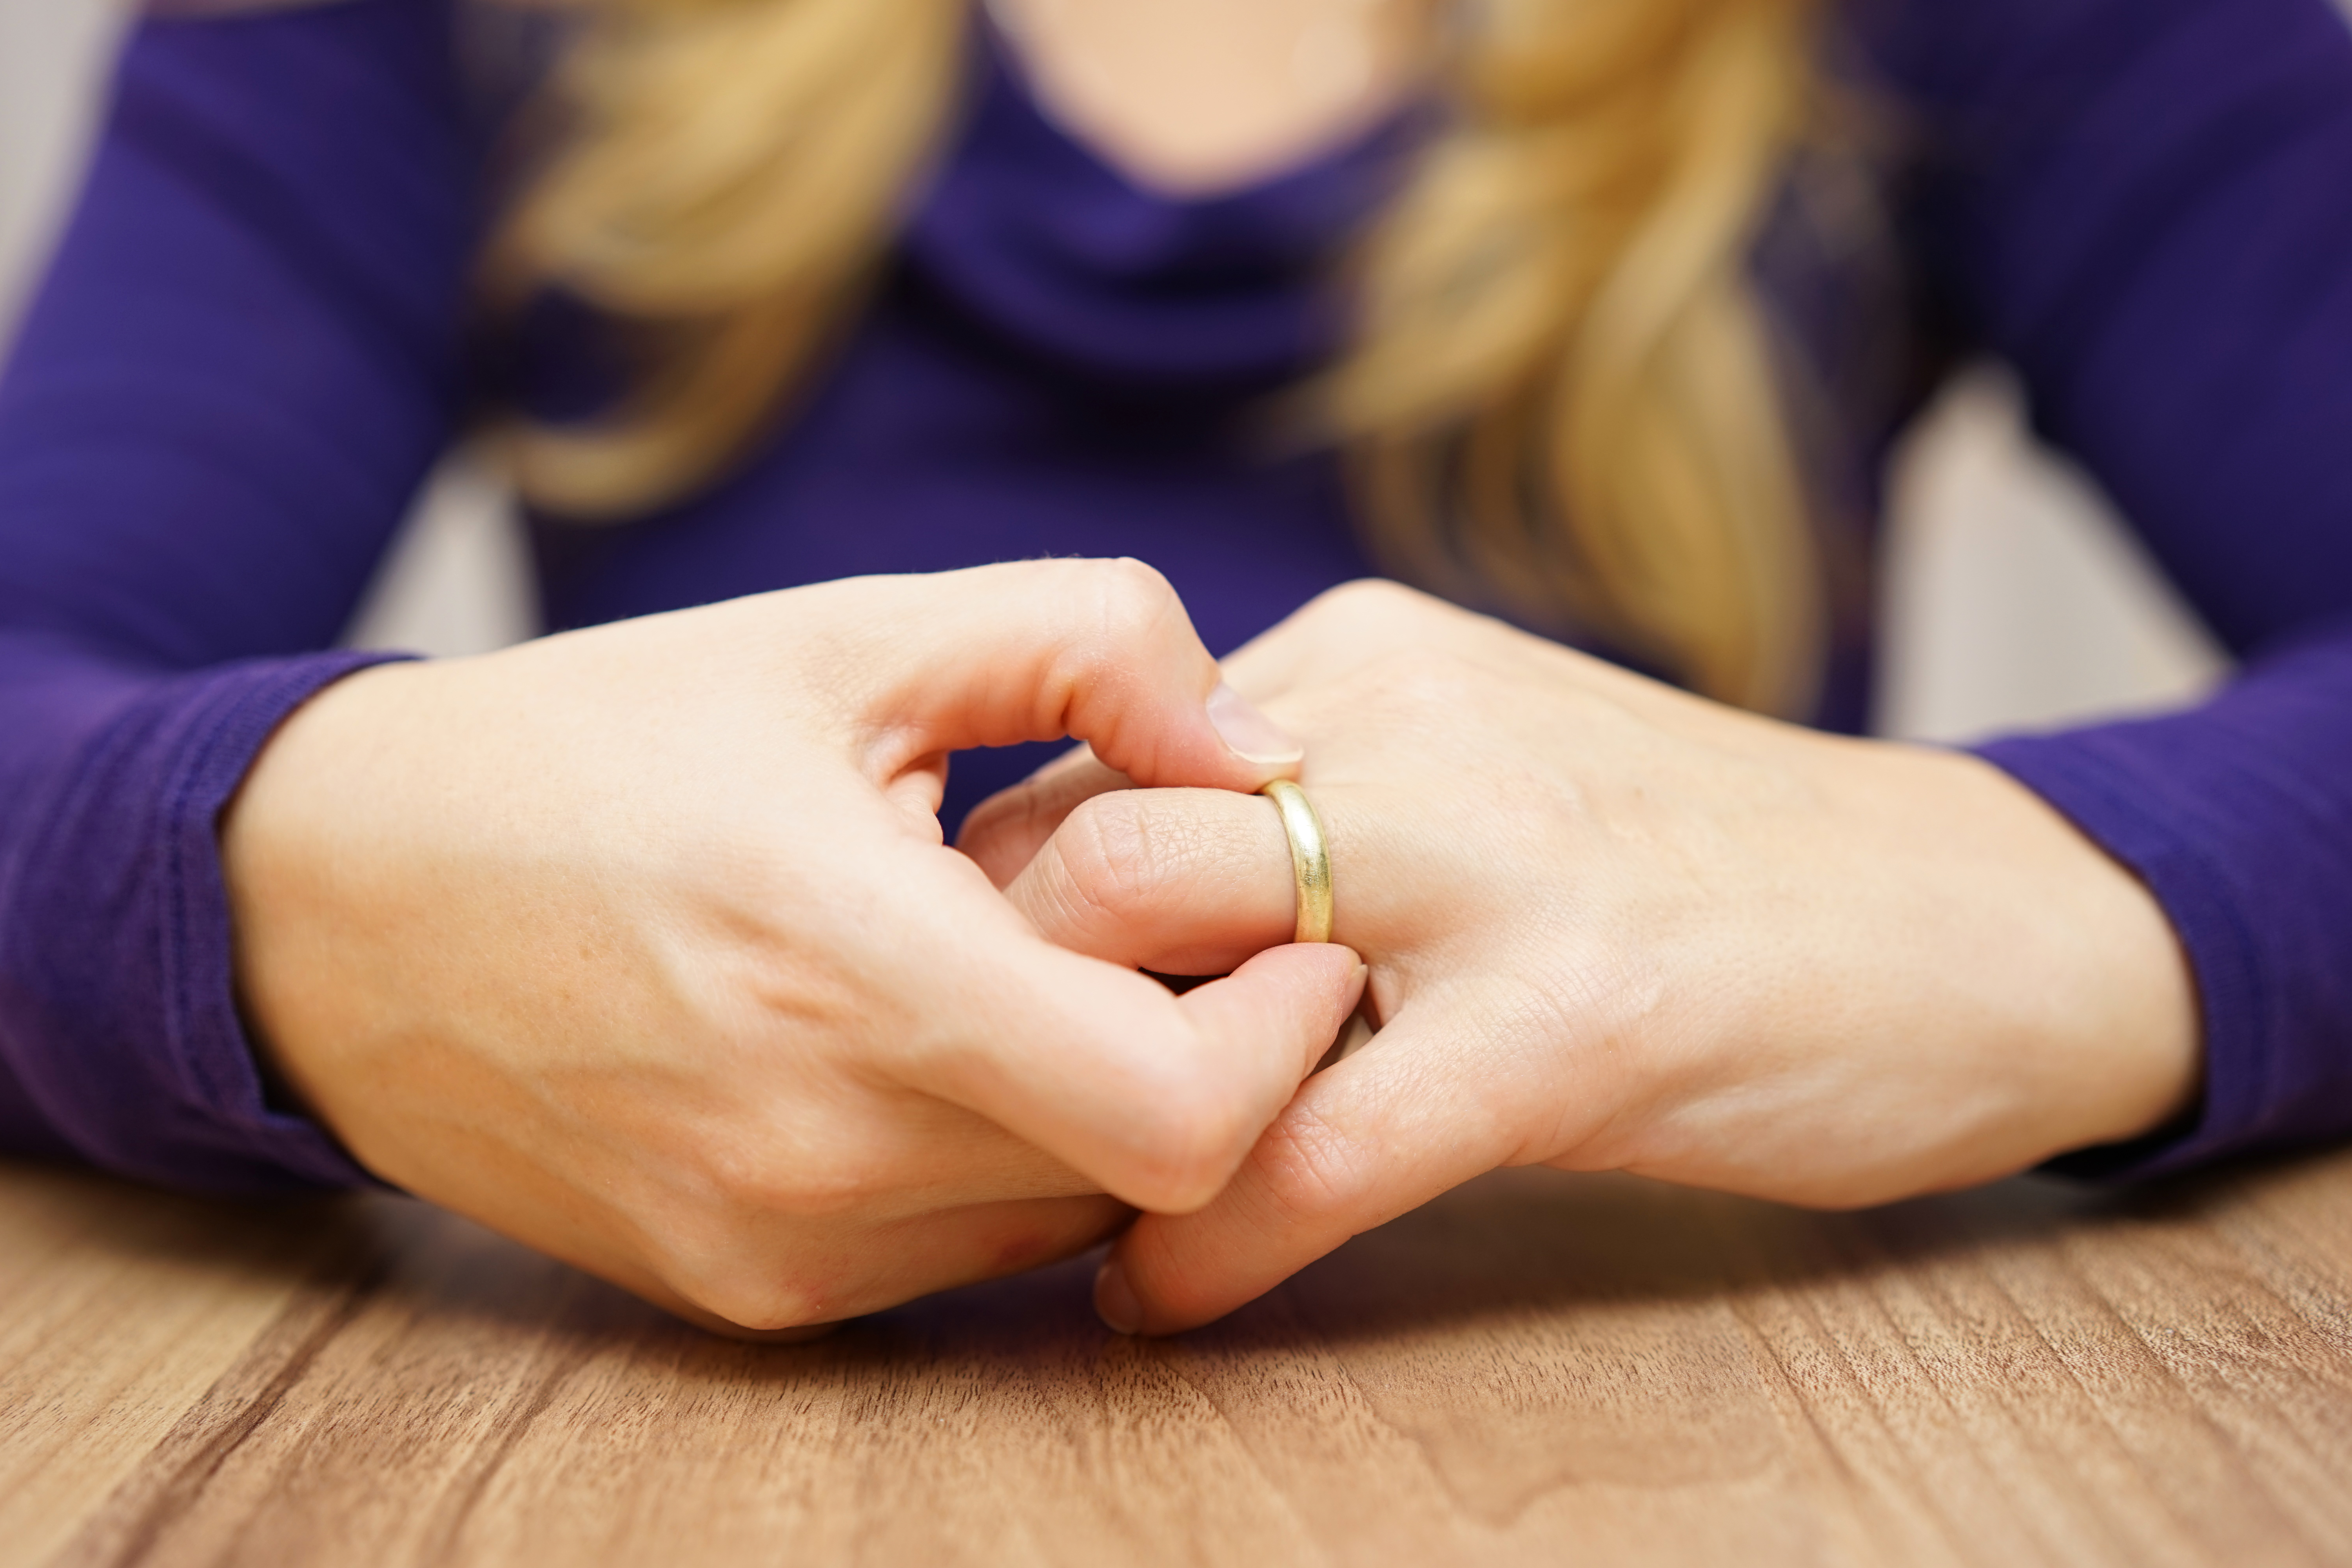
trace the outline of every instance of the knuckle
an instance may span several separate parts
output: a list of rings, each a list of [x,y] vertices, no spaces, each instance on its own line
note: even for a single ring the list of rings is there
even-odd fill
[[[1181,606],[1173,586],[1160,571],[1140,561],[1125,557],[1089,564],[1096,617],[1106,637],[1118,644],[1155,630]]]
[[[764,1331],[802,1327],[826,1321],[835,1293],[809,1270],[793,1268],[787,1246],[769,1228],[741,1223],[740,1217],[718,1212],[695,1216],[667,1215],[661,1233],[663,1247],[654,1271],[669,1290],[693,1309],[740,1330]]]
[[[810,1242],[876,1210],[888,1184],[875,1162],[851,1154],[775,1156],[729,1149],[716,1139],[717,1147],[704,1151],[694,1173],[696,1193],[658,1228],[665,1244],[660,1275],[672,1290],[697,1310],[743,1331],[765,1332],[807,1327],[836,1318],[846,1282],[824,1275]]]
[[[1353,580],[1324,591],[1301,609],[1300,616],[1336,627],[1388,628],[1420,614],[1430,601],[1426,595],[1388,578],[1370,577]]]
[[[832,1294],[815,1280],[772,1277],[740,1266],[720,1274],[697,1278],[679,1289],[682,1296],[696,1308],[741,1330],[762,1333],[807,1327],[830,1321]]]
[[[1311,607],[1331,612],[1345,613],[1380,612],[1384,606],[1391,611],[1419,599],[1421,595],[1391,579],[1381,577],[1358,578],[1326,590],[1311,602]]]
[[[1269,1129],[1252,1152],[1251,1163],[1260,1192],[1280,1223],[1303,1226],[1327,1221],[1332,1215],[1350,1212],[1362,1190],[1364,1163],[1358,1156],[1354,1140],[1333,1123],[1303,1106],[1296,1106]]]
[[[1148,697],[1153,683],[1151,673],[1171,649],[1189,643],[1205,666],[1207,660],[1175,590],[1158,571],[1139,561],[1124,559],[1071,563],[1070,607],[1062,621],[1066,634],[1040,689],[1040,699],[1052,704],[1051,710],[1040,710],[1033,726],[1040,733],[1070,734],[1080,707],[1090,708],[1086,736],[1105,762],[1124,771],[1153,773],[1158,760],[1154,725],[1135,721],[1150,705],[1108,700],[1115,694]]]
[[[1127,790],[1088,799],[1073,811],[1061,830],[1061,860],[1072,899],[1083,911],[1112,920],[1126,920],[1149,904],[1164,878],[1163,853],[1148,809]]]
[[[1155,1087],[1148,1119],[1139,1130],[1145,1181],[1157,1198],[1150,1206],[1158,1212],[1182,1214],[1202,1208],[1222,1191],[1248,1154],[1248,1146],[1256,1131],[1248,1105],[1236,1093],[1200,1074],[1178,1077]]]

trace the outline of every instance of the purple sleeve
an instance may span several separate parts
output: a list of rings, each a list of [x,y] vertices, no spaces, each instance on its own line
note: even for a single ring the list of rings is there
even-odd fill
[[[2085,1174],[2155,1174],[2237,1151],[2336,1138],[2352,1130],[2352,634],[2347,624],[2260,659],[2212,701],[2191,712],[2055,735],[1995,742],[1983,753],[2036,790],[2141,876],[2165,908],[2187,948],[2204,1009],[2207,1063],[2204,1100],[2191,1122],[2139,1143],[2075,1154],[2063,1166]]]
[[[323,685],[369,660],[330,649],[424,474],[450,438],[460,400],[462,300],[474,226],[475,156],[457,95],[443,0],[360,0],[227,20],[148,22],[131,40],[82,201],[0,382],[0,1149],[76,1157],[148,1180],[219,1190],[265,1190],[362,1179],[318,1128],[268,1105],[236,1011],[215,820],[276,724]]]
[[[2212,627],[2248,663],[2211,701],[2183,714],[1990,743],[1981,752],[2042,795],[2148,883],[2185,943],[2203,1005],[2206,1092],[2189,1121],[2134,1146],[2088,1152],[2067,1163],[2084,1173],[2148,1174],[2236,1152],[2352,1132],[2352,29],[2329,0],[1981,0],[1971,5],[1915,5],[1905,75],[1928,134],[1919,212],[1923,251],[1964,331],[2019,367],[2040,429],[2089,467]]]

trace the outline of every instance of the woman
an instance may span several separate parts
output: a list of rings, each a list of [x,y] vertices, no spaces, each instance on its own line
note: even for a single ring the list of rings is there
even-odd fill
[[[1492,1163],[1619,1166],[1808,1202],[1853,1204],[1985,1179],[2060,1154],[2121,1173],[2342,1131],[2352,932],[2352,464],[2337,434],[2352,406],[2352,38],[2322,0],[1586,4],[1019,5],[983,19],[943,0],[616,0],[554,23],[421,0],[150,23],[132,47],[90,187],[0,395],[12,776],[5,1026],[16,1139],[183,1183],[392,1180],[705,1319],[764,1330],[820,1321],[1079,1248],[1144,1207],[1097,1290],[1115,1327],[1169,1330],[1224,1311],[1348,1235]],[[2046,429],[2097,471],[2249,668],[2204,710],[1954,755],[1835,738],[1862,718],[1874,464],[1941,364],[1975,347],[2018,363]],[[479,660],[391,666],[324,653],[418,475],[461,427],[484,427],[530,500],[551,623],[604,626]],[[1293,770],[1329,823],[1340,950],[1291,947],[1288,858],[1255,784]],[[972,818],[964,843],[1009,898],[936,841],[936,819],[1032,764],[947,751],[1071,732],[1096,747]],[[1694,689],[1693,696],[1392,586],[1317,595],[1377,564]],[[1066,563],[730,597],[864,574],[1073,552],[1140,556],[1172,580]],[[1307,1077],[1362,986],[1377,1037]],[[1171,1002],[1121,967],[1215,973],[1234,976]]]

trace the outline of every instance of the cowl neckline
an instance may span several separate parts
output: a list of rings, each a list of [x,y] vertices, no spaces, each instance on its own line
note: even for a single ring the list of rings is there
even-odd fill
[[[1066,372],[1125,386],[1202,391],[1266,385],[1294,377],[1325,359],[1339,342],[1343,318],[1332,276],[1349,244],[1394,190],[1433,117],[1428,105],[1411,102],[1339,142],[1258,179],[1198,195],[1160,191],[1139,183],[1055,121],[1040,102],[1005,39],[982,25],[964,131],[911,211],[900,247],[905,268],[1005,348]]]

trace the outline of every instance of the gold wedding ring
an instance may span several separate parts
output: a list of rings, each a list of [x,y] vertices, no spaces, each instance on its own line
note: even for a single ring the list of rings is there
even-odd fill
[[[1259,791],[1275,804],[1289,845],[1296,886],[1295,942],[1328,942],[1331,938],[1333,902],[1332,877],[1323,825],[1308,796],[1297,784],[1286,780],[1275,780]]]

